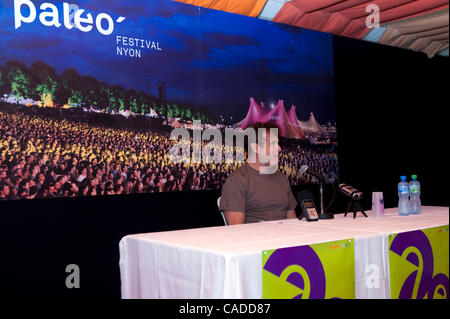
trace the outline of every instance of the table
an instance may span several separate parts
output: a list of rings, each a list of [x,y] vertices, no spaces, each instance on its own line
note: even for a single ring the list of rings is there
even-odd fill
[[[420,215],[399,216],[396,208],[386,209],[384,218],[375,218],[368,212],[369,218],[364,218],[359,212],[356,220],[350,215],[337,214],[334,219],[309,222],[305,220],[290,219],[258,223],[128,235],[119,242],[120,252],[121,298],[196,298],[262,298],[263,293],[261,253],[266,250],[314,244],[354,238],[355,298],[390,298],[388,248],[388,239],[391,234],[449,225],[449,207],[423,207]],[[368,265],[379,265],[376,288],[367,286]]]

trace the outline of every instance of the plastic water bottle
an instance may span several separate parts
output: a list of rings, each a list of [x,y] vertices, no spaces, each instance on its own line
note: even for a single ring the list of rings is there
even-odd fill
[[[409,184],[410,194],[410,210],[412,214],[420,214],[421,212],[420,190],[420,183],[417,179],[417,175],[411,175],[412,180]]]
[[[401,180],[398,184],[398,194],[399,198],[398,207],[399,215],[405,216],[409,214],[410,212],[409,191],[409,184],[406,180],[406,176],[401,176]]]

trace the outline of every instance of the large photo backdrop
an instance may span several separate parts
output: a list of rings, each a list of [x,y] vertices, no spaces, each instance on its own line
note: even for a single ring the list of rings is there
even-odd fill
[[[169,150],[175,142],[169,138],[173,128],[193,129],[194,121],[201,121],[201,128],[228,128],[243,129],[257,122],[274,120],[279,124],[282,136],[279,166],[293,184],[317,182],[314,177],[299,172],[301,165],[307,165],[333,183],[338,177],[336,132],[333,79],[332,35],[287,26],[233,14],[163,0],[151,1],[130,0],[124,1],[78,0],[73,2],[26,0],[5,0],[0,3],[0,143],[0,199],[24,199],[220,189],[225,180],[240,163],[172,163],[169,158]]]

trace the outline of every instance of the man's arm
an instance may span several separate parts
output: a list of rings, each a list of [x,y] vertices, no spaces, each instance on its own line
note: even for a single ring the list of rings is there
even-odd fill
[[[228,225],[243,224],[245,223],[245,213],[241,212],[231,211],[224,211],[224,215]]]
[[[291,210],[288,210],[286,216],[287,219],[293,218],[297,218],[296,214],[295,209]]]

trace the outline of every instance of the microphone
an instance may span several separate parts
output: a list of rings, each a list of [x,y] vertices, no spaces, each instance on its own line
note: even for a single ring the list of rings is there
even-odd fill
[[[340,184],[339,185],[339,191],[349,197],[354,200],[358,200],[362,198],[363,196],[363,192],[359,191],[353,187],[347,184],[342,183]]]
[[[326,183],[326,182],[325,178],[320,174],[312,170],[307,165],[303,165],[300,167],[300,171],[302,174],[307,173],[312,176],[316,177],[320,182],[320,211],[319,218],[322,219],[332,219],[334,218],[333,214],[329,214],[325,212],[323,201],[323,185],[321,184]]]
[[[351,211],[353,211],[353,218],[356,218],[356,215],[359,210],[365,217],[368,217],[366,213],[364,211],[359,202],[359,201],[363,196],[363,192],[359,191],[350,185],[341,183],[340,185],[339,183],[339,191],[345,195],[350,198],[350,199],[347,205],[346,211],[344,215],[344,217]]]
[[[307,165],[302,165],[300,168],[300,172],[303,174],[308,173],[310,175],[315,177],[321,181],[325,182],[325,178],[320,174],[310,169],[311,168]]]

